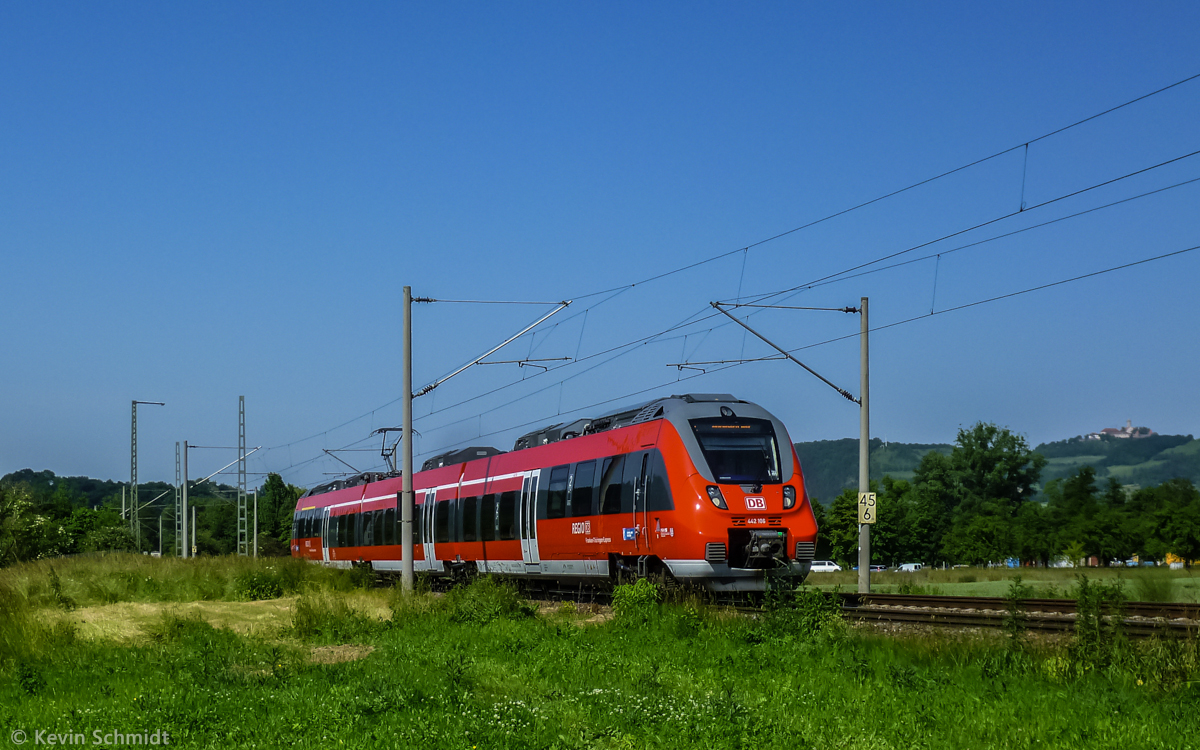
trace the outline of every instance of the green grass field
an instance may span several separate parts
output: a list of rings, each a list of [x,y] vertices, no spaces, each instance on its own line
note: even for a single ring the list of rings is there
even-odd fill
[[[619,589],[611,612],[569,603],[539,611],[505,585],[484,579],[446,594],[403,595],[379,586],[364,591],[365,577],[282,561],[204,560],[190,562],[110,556],[45,564],[0,570],[0,726],[7,740],[14,732],[74,734],[168,732],[173,746],[196,748],[763,748],[1200,748],[1200,650],[1195,642],[1127,641],[1099,625],[1070,642],[1029,637],[1015,627],[1007,634],[928,633],[897,638],[848,627],[837,615],[831,598],[812,588],[787,596],[755,618],[687,601],[660,604],[656,588],[643,584]],[[938,584],[935,573],[924,574],[923,584]]]

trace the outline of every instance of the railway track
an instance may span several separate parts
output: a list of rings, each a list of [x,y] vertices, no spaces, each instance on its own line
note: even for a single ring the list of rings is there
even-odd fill
[[[1003,626],[1007,617],[1009,604],[1004,598],[908,595],[895,594],[842,594],[842,612],[850,620],[870,622],[893,622],[955,627],[998,628]],[[1127,602],[1122,609],[1122,629],[1130,637],[1151,637],[1155,636],[1184,637],[1200,633],[1200,603],[1178,603]],[[1023,628],[1030,630],[1069,632],[1075,629],[1077,610],[1075,600],[1043,599],[1019,600]],[[1116,614],[1110,607],[1105,614],[1110,618]]]
[[[864,594],[839,592],[844,618],[857,622],[901,623],[964,628],[1003,628],[1008,614],[1008,600],[998,597],[942,596],[893,594]],[[1200,636],[1200,603],[1126,602],[1122,608],[1122,629],[1130,637],[1179,637]],[[1019,599],[1023,628],[1030,631],[1074,632],[1077,616],[1076,601],[1068,599]],[[581,588],[577,590],[560,589],[542,590],[531,597],[548,601],[581,601],[609,604],[612,592]],[[742,601],[722,601],[716,598],[711,604],[729,606],[748,615],[762,613],[761,604]],[[1110,606],[1103,612],[1109,620],[1115,613]]]

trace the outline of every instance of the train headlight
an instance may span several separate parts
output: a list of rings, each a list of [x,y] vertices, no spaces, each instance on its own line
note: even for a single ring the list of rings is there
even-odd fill
[[[713,485],[707,486],[707,493],[712,503],[719,509],[727,510],[728,508],[727,504],[719,487]]]
[[[789,485],[785,485],[783,489],[783,505],[784,509],[789,509],[795,506],[796,502],[796,495],[795,488]]]

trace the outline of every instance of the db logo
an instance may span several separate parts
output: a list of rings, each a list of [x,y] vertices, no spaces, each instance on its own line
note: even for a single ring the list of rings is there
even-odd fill
[[[747,510],[766,510],[767,506],[766,505],[765,497],[748,497],[745,498],[745,502]]]

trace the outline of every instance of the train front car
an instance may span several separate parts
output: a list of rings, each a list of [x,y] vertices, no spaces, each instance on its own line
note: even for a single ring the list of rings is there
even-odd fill
[[[657,540],[658,556],[676,580],[695,582],[717,591],[762,591],[771,575],[801,580],[808,574],[815,549],[817,526],[805,489],[799,462],[784,425],[762,407],[724,394],[693,394],[661,400],[664,427],[659,438],[674,501],[672,526],[664,527],[660,518],[649,518],[648,533]]]

